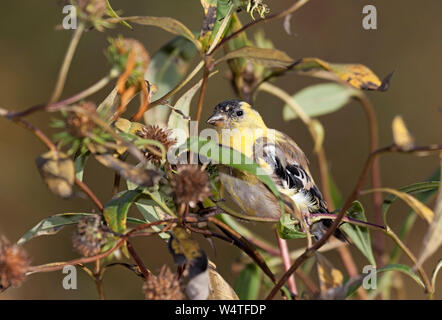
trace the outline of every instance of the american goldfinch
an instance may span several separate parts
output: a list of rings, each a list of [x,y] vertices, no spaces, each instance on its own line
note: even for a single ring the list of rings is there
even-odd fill
[[[276,130],[267,128],[260,114],[248,103],[238,100],[228,100],[217,104],[213,114],[206,123],[216,126],[219,143],[241,152],[248,157],[252,159],[270,176],[280,192],[286,213],[296,212],[293,205],[296,204],[300,212],[308,218],[308,213],[328,213],[327,204],[324,200],[313,179],[308,166],[308,161],[304,153],[292,139],[285,134]],[[220,166],[219,171],[220,179],[224,188],[246,215],[277,222],[281,215],[281,207],[278,198],[255,175],[225,166]],[[311,226],[311,233],[318,240],[331,224],[331,220],[323,220]],[[337,229],[336,237],[343,238],[342,234]]]

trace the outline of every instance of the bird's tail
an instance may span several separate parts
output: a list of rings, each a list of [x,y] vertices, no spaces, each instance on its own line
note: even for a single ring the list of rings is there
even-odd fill
[[[317,241],[326,233],[331,226],[333,222],[333,220],[327,219],[323,219],[318,222],[314,223],[311,227],[311,232],[314,237]],[[343,232],[338,227],[335,231],[333,235],[340,240],[344,242],[350,243],[350,242]]]

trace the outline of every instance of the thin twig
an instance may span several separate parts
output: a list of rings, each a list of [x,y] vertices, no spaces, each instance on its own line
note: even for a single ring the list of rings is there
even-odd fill
[[[59,72],[58,77],[54,91],[49,101],[52,103],[60,99],[60,97],[64,88],[68,72],[71,65],[72,60],[82,34],[84,33],[85,25],[82,21],[75,30],[64,58],[61,68]]]
[[[36,105],[22,111],[13,112],[11,111],[4,115],[7,118],[11,120],[15,118],[18,118],[26,116],[38,111],[43,111],[43,110],[51,112],[59,111],[61,109],[65,106],[75,103],[97,92],[106,86],[112,79],[116,77],[115,73],[111,71],[110,75],[103,78],[90,87],[66,99],[53,103],[44,104]]]
[[[147,281],[151,279],[151,273],[146,267],[144,263],[137,253],[136,252],[132,245],[128,240],[127,242],[127,247],[130,254],[137,264],[141,272]]]
[[[28,268],[28,273],[45,272],[51,272],[61,270],[64,266],[69,265],[74,265],[90,263],[108,256],[117,250],[132,236],[138,236],[137,232],[144,229],[163,224],[168,224],[162,230],[158,231],[154,231],[148,235],[158,234],[165,231],[170,228],[177,219],[168,219],[166,220],[160,220],[156,221],[146,224],[141,225],[123,235],[114,247],[104,252],[94,256],[90,257],[84,257],[65,262],[57,263],[52,263],[36,266],[32,266]],[[147,235],[144,232],[143,236]]]
[[[378,149],[378,126],[375,114],[374,108],[367,96],[362,92],[354,98],[362,105],[368,121],[370,138],[370,153],[371,153]],[[373,192],[373,200],[375,223],[380,224],[382,223],[382,196],[380,192]],[[374,159],[372,166],[372,172],[371,176],[372,182],[372,187],[376,189],[381,187],[381,181],[379,163],[379,159]],[[383,259],[385,248],[385,241],[384,237],[379,233],[375,239],[377,251],[377,260],[378,264],[382,266],[384,263]]]
[[[86,184],[80,180],[76,178],[75,179],[75,183],[78,187],[84,191],[101,212],[103,212],[104,208],[103,204],[101,202],[98,198]]]
[[[100,300],[105,300],[102,277],[101,266],[100,261],[99,259],[95,261],[95,271],[93,275],[95,282],[96,287],[98,294]]]

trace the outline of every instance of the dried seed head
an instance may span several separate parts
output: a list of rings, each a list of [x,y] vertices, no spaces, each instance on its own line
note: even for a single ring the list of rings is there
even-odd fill
[[[172,273],[168,267],[164,265],[161,269],[159,274],[146,281],[143,286],[143,291],[145,295],[146,300],[181,300],[185,299],[180,282],[177,276]]]
[[[95,122],[91,119],[85,114],[78,112],[73,111],[69,112],[66,121],[68,131],[72,136],[77,137],[85,137],[91,130],[95,128]],[[96,105],[92,102],[83,102],[78,105],[78,107],[82,108],[89,114],[93,115],[97,115],[96,109]]]
[[[88,16],[95,19],[100,18],[105,14],[107,9],[107,5],[105,0],[72,0],[72,4],[77,6],[80,10]]]
[[[148,52],[138,40],[127,38],[110,39],[110,45],[107,50],[106,55],[111,65],[121,71],[127,85],[129,87],[133,85],[140,85],[144,80],[144,75],[149,65],[150,60],[150,56]]]
[[[209,182],[209,178],[207,172],[203,171],[196,165],[180,165],[177,170],[177,174],[173,176],[172,181],[172,186],[174,187],[175,195],[177,203],[188,203],[191,207],[195,207],[197,203],[203,200],[211,195],[211,190]]]
[[[164,147],[167,153],[170,147],[171,147],[177,142],[176,138],[171,137],[172,130],[164,128],[162,128],[157,125],[149,125],[142,128],[135,133],[139,136],[144,139],[154,140],[160,142]],[[158,164],[160,161],[162,159],[145,148],[143,151],[147,159],[154,162]],[[150,148],[157,151],[161,154],[161,150],[156,146],[151,145]]]
[[[78,221],[77,227],[72,236],[73,248],[84,257],[94,256],[100,253],[103,245],[105,244],[108,234],[103,228],[101,216],[97,215],[93,215],[91,216],[87,216]]]
[[[5,237],[0,237],[0,288],[6,288],[12,285],[12,286],[16,287],[20,285],[25,279],[27,270],[30,264],[30,261],[24,249],[20,246],[15,244],[11,245]]]
[[[123,48],[124,52],[128,52],[132,51],[134,53],[135,57],[135,62],[136,66],[143,75],[145,73],[148,67],[150,61],[150,57],[147,51],[144,47],[142,43],[137,40],[129,38],[124,38],[126,39],[122,39],[120,43],[122,48]]]

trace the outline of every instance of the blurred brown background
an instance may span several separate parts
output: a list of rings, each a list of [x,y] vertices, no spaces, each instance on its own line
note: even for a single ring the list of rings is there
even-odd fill
[[[334,62],[361,63],[367,65],[381,77],[395,70],[390,90],[384,93],[368,93],[376,109],[380,127],[380,146],[392,143],[391,122],[395,114],[401,114],[419,144],[440,143],[442,135],[442,93],[441,89],[442,71],[442,1],[419,1],[313,0],[295,14],[292,20],[292,30],[297,36],[286,35],[280,20],[260,26],[273,41],[276,47],[287,52],[294,59],[311,56]],[[55,1],[1,1],[0,10],[0,107],[18,110],[49,100],[60,65],[71,36],[71,31],[56,31],[55,26],[60,24],[63,18],[62,9]],[[46,150],[30,133],[8,121],[0,118],[0,202],[0,232],[14,242],[26,231],[47,215],[65,212],[90,212],[92,205],[85,199],[61,200],[50,193],[39,177],[33,160]],[[332,173],[344,196],[349,194],[360,172],[368,151],[367,125],[362,108],[356,103],[352,103],[340,111],[320,118],[326,130],[325,147]],[[75,56],[63,96],[67,97],[85,88],[104,76],[109,66],[103,55],[108,36],[120,34],[140,40],[152,54],[173,36],[157,28],[136,26],[134,32],[121,26],[105,33],[89,32],[83,37]],[[96,294],[93,282],[79,270],[79,290],[65,291],[61,284],[64,275],[60,272],[31,275],[21,288],[8,290],[0,299],[95,299]],[[171,16],[183,22],[192,30],[199,30],[202,18],[202,10],[198,1],[111,0],[113,7],[122,10],[127,15]],[[381,161],[383,186],[398,187],[424,180],[438,168],[437,157],[419,158],[406,155],[385,155]],[[296,140],[311,159],[313,175],[318,176],[317,162],[312,152],[312,143],[309,133],[300,121],[282,122],[282,102],[262,92],[258,97],[256,106],[270,126],[284,131]],[[33,264],[70,259],[77,256],[71,249],[70,238],[71,229],[67,229],[54,236],[38,238],[24,245],[32,257]],[[142,298],[140,280],[126,270],[116,268],[105,273],[104,287],[107,298]],[[137,239],[134,244],[150,268],[155,271],[164,263],[173,264],[164,244],[160,239]],[[110,198],[113,177],[110,171],[90,161],[86,169],[86,181],[104,203]],[[203,118],[207,117],[215,103],[234,97],[223,68],[221,72],[209,81]],[[240,256],[237,249],[216,241],[217,255],[203,242],[209,254],[227,280],[232,284],[237,276],[231,272],[231,264]],[[291,93],[320,80],[288,74],[276,83]],[[367,4],[375,4],[378,12],[378,30],[365,31],[362,27],[362,7]],[[407,242],[413,252],[418,253],[426,226],[424,222],[418,220]],[[401,204],[395,204],[390,215],[391,224],[397,230],[409,210]],[[424,298],[422,290],[404,276],[408,298]],[[47,130],[49,118],[44,113],[28,117],[31,121]],[[274,240],[274,233],[268,225],[248,224],[270,239]],[[293,0],[267,1],[274,12],[290,5]],[[441,249],[424,265],[430,273],[442,253]],[[353,248],[360,271],[367,261]],[[369,220],[373,219],[369,204],[372,197],[363,197]],[[438,278],[436,298],[442,298],[442,277]],[[99,104],[111,87],[92,97]],[[325,255],[341,267],[335,251]],[[299,241],[292,241],[293,248],[304,244]],[[245,13],[241,15],[243,21],[248,21],[249,17]],[[403,257],[402,263],[411,263]]]

